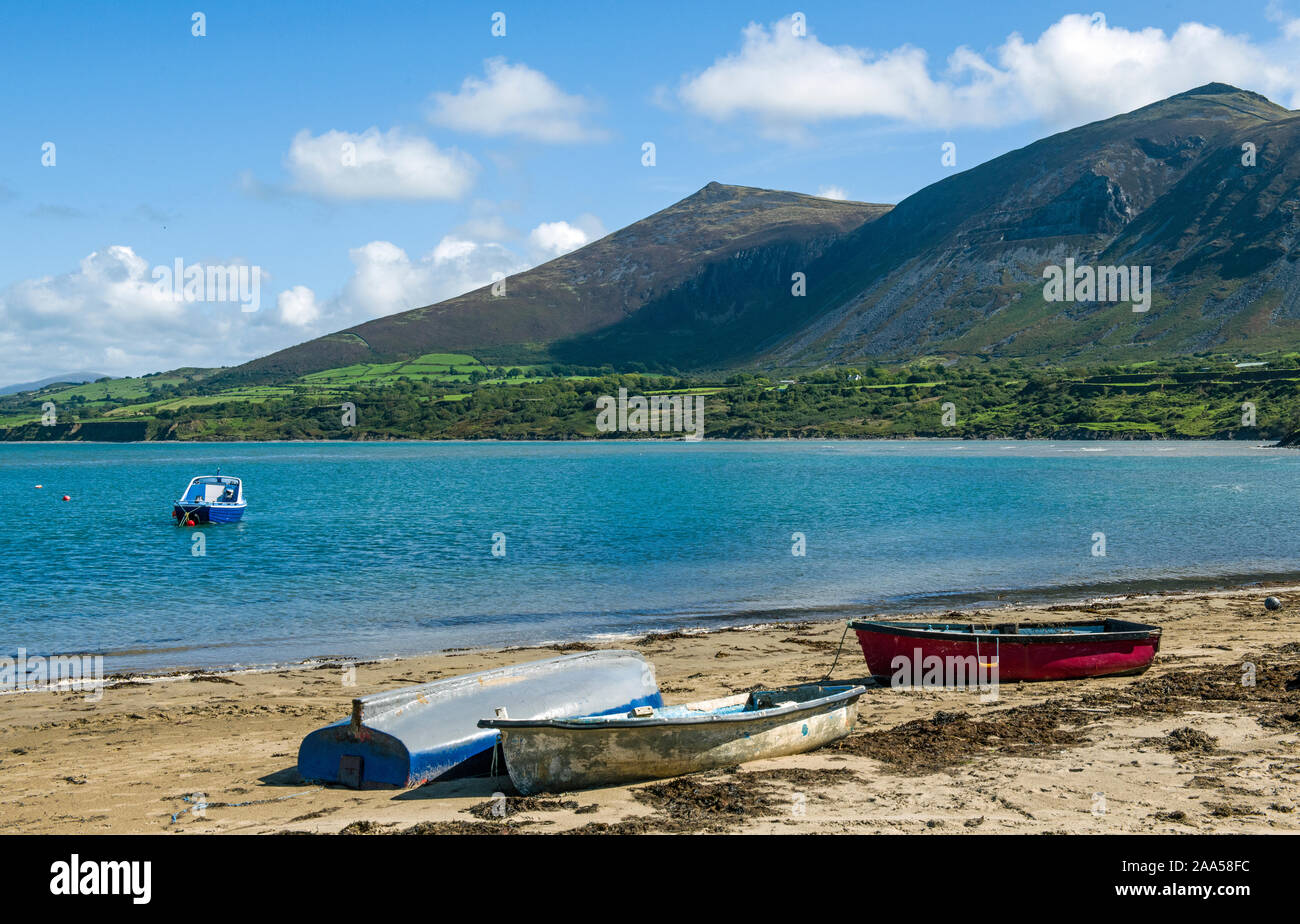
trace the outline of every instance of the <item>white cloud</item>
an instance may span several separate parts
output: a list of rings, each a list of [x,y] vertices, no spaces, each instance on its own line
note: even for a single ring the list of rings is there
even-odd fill
[[[450,235],[445,237],[425,256],[413,259],[400,247],[388,241],[374,241],[348,252],[356,270],[344,287],[333,312],[336,322],[345,316],[353,323],[444,300],[491,283],[497,273],[508,276],[526,269],[531,264],[498,243],[475,241]]]
[[[127,328],[136,333],[145,333],[153,324],[166,323],[186,314],[187,306],[159,292],[151,275],[151,266],[128,246],[114,245],[92,253],[81,260],[76,270],[57,276],[47,276],[21,281],[9,287],[0,297],[6,325],[36,327],[74,322],[69,334],[74,337],[91,331]]]
[[[67,273],[19,281],[0,291],[0,355],[5,356],[1,385],[88,367],[112,375],[135,375],[187,366],[229,366],[371,318],[443,300],[490,283],[494,273],[513,274],[529,267],[529,261],[500,245],[447,236],[423,257],[412,259],[398,245],[377,240],[349,251],[355,270],[337,296],[321,301],[308,286],[296,285],[279,292],[274,307],[246,313],[234,296],[223,302],[177,301],[161,290],[154,274],[155,266],[171,270],[174,258],[167,257],[155,265],[124,244],[109,246],[90,254]]]
[[[5,359],[0,385],[87,367],[111,375],[135,375],[187,366],[207,367],[237,364],[311,338],[378,317],[437,302],[486,286],[501,276],[510,276],[605,235],[598,218],[585,213],[572,221],[542,222],[528,237],[528,254],[521,254],[500,243],[454,234],[445,236],[424,255],[413,257],[393,242],[377,240],[349,250],[354,272],[335,296],[321,300],[309,286],[295,285],[278,292],[274,307],[245,313],[234,292],[226,302],[178,301],[160,289],[154,268],[173,269],[173,256],[154,264],[125,245],[108,246],[87,256],[70,272],[19,281],[0,291],[0,353]],[[261,271],[263,290],[270,275]]]
[[[565,221],[540,223],[529,235],[529,244],[542,253],[552,257],[557,257],[583,246],[589,242],[585,232]]]
[[[1300,17],[1292,17],[1284,10],[1278,0],[1270,0],[1265,11],[1266,18],[1273,23],[1277,24],[1284,38],[1288,40],[1300,39]]]
[[[69,272],[19,281],[0,291],[0,354],[5,357],[5,380],[22,381],[70,370],[89,368],[115,375],[160,371],[185,366],[212,366],[230,363],[293,342],[287,331],[277,337],[271,311],[245,313],[235,299],[220,302],[178,301],[160,289],[153,274],[154,265],[126,245],[111,245],[90,254]],[[160,266],[170,269],[173,260],[167,258]]]
[[[843,187],[836,185],[822,185],[816,194],[818,197],[836,200],[847,200],[847,194]]]
[[[588,213],[581,216],[572,223],[564,220],[540,223],[529,233],[529,245],[534,255],[540,260],[547,260],[564,255],[602,237],[607,233],[603,225],[597,217]]]
[[[315,136],[304,130],[295,135],[287,156],[287,164],[298,190],[319,197],[337,199],[457,199],[464,195],[473,184],[479,166],[469,155],[455,149],[442,150],[426,138],[405,135],[395,128],[383,134],[376,127],[359,134],[334,130]]]
[[[297,327],[310,327],[320,318],[321,308],[317,303],[313,290],[305,286],[297,285],[280,293],[277,300],[277,306],[282,322]]]
[[[433,123],[458,131],[495,137],[515,135],[546,143],[568,143],[602,139],[605,134],[584,123],[592,105],[583,96],[566,94],[543,73],[522,64],[510,64],[502,57],[485,60],[485,78],[467,76],[457,93],[436,92],[432,97],[429,118]]]
[[[765,135],[799,137],[808,126],[828,121],[872,117],[939,127],[1004,124],[1030,119],[1075,124],[1129,110],[1215,80],[1255,90],[1294,108],[1300,101],[1300,74],[1295,47],[1281,41],[1263,45],[1200,23],[1183,23],[1171,35],[1155,28],[1132,30],[1109,25],[1101,13],[1090,16],[1067,14],[1031,42],[1014,32],[988,58],[962,45],[951,54],[941,75],[933,77],[926,52],[906,45],[884,52],[824,44],[811,33],[797,37],[788,18],[768,28],[752,23],[744,29],[741,49],[682,82],[678,92],[685,105],[718,122],[746,115],[756,119]],[[1291,23],[1283,23],[1283,39],[1297,35]]]

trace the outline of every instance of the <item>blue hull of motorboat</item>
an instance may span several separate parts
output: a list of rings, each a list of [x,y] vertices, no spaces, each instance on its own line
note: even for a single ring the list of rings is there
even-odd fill
[[[219,507],[213,506],[208,508],[208,521],[214,523],[236,523],[240,521],[244,513],[244,507]]]
[[[210,523],[217,523],[224,524],[241,522],[245,506],[174,505],[172,517],[182,524],[187,519],[194,519],[197,524]]]
[[[498,715],[528,718],[622,713],[643,705],[657,708],[663,704],[651,664],[634,651],[595,651],[489,670],[355,699],[351,718],[314,731],[303,739],[298,756],[298,773],[306,780],[363,785],[416,786],[444,775],[481,756],[489,756],[500,736],[495,729],[479,729],[478,721]]]

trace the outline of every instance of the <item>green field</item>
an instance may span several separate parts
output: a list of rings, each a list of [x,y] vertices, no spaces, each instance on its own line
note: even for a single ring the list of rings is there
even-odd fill
[[[629,394],[697,396],[705,401],[708,437],[888,438],[909,437],[988,438],[1281,438],[1300,425],[1300,354],[1288,350],[1245,359],[1266,365],[1240,368],[1241,355],[1211,355],[1090,367],[1033,366],[1016,361],[955,363],[938,357],[894,367],[833,367],[695,376],[623,374],[558,366],[488,367],[468,354],[430,353],[403,362],[349,365],[278,384],[219,388],[204,386],[211,370],[110,381],[0,398],[0,435],[7,439],[43,439],[57,432],[39,425],[42,402],[55,401],[61,424],[132,422],[149,428],[144,438],[187,440],[296,439],[539,439],[647,437],[643,435],[596,433],[596,399],[625,388]],[[357,426],[343,427],[341,405],[356,405]],[[1242,405],[1254,406],[1252,424]]]
[[[357,364],[310,374],[302,377],[297,381],[307,385],[351,386],[365,384],[385,384],[404,378],[421,381],[440,381],[455,382],[468,381],[472,372],[487,373],[487,367],[468,354],[441,353],[428,353],[409,361],[379,364]]]

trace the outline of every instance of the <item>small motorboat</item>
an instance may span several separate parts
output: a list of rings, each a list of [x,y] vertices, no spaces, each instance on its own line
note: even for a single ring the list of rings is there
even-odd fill
[[[175,502],[172,514],[178,525],[197,525],[207,523],[233,523],[241,521],[246,505],[241,479],[218,474],[198,476],[192,479],[179,499]]]
[[[872,676],[890,678],[903,671],[906,676],[950,676],[949,667],[968,665],[976,672],[965,671],[966,676],[991,677],[995,682],[1056,680],[1140,674],[1149,668],[1160,646],[1161,629],[1155,626],[1113,619],[1099,621],[1026,624],[995,624],[900,622],[852,620],[848,624],[856,633]]]
[[[853,726],[856,700],[866,691],[863,686],[810,684],[780,689],[765,690],[686,705],[637,709],[618,715],[536,719],[491,718],[479,722],[479,727],[499,730],[506,767],[515,789],[522,794],[569,791],[668,777],[809,751],[850,734]]]
[[[528,718],[613,712],[621,714],[640,707],[654,708],[663,705],[652,664],[634,651],[600,650],[487,670],[354,699],[351,718],[309,733],[300,744],[297,769],[303,778],[360,787],[377,785],[413,787],[437,778],[489,772],[499,733],[479,727],[479,720],[493,715]]]

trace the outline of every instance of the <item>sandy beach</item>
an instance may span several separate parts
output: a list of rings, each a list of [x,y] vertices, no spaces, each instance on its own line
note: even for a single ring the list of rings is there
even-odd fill
[[[0,695],[0,825],[6,833],[383,833],[862,832],[933,833],[1300,832],[1300,588],[1255,589],[1108,599],[1066,606],[1021,606],[978,613],[1000,621],[1076,619],[1098,614],[1161,625],[1165,634],[1153,669],[1139,677],[1001,686],[997,702],[983,702],[976,691],[871,688],[860,701],[854,735],[820,751],[670,781],[527,799],[512,796],[507,778],[461,779],[408,790],[325,788],[299,779],[295,768],[298,743],[312,729],[346,716],[355,696],[587,647],[579,645],[455,652],[355,665],[355,686],[338,663],[266,672],[234,672],[117,680],[93,703],[82,692]],[[773,685],[820,679],[831,666],[844,628],[840,621],[651,636],[608,647],[634,648],[654,661],[666,701],[683,702]],[[839,683],[862,678],[865,664],[851,634],[832,676]],[[1271,613],[1262,601],[1271,592],[1287,603]],[[1254,686],[1242,681],[1254,664]]]

